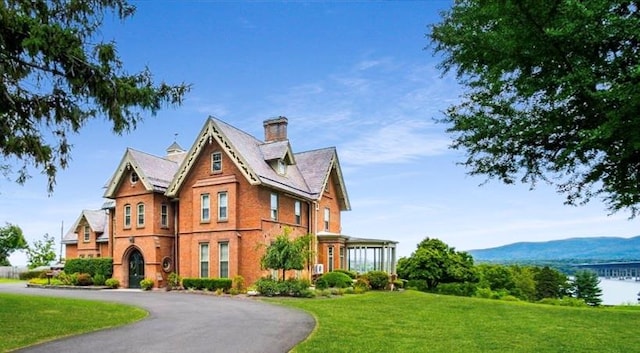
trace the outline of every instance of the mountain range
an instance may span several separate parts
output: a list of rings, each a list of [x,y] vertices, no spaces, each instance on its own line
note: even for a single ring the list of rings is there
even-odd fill
[[[533,261],[546,260],[580,260],[607,261],[640,260],[640,236],[630,238],[614,237],[582,237],[542,242],[520,242],[492,248],[472,250],[468,251],[476,261],[501,262]]]

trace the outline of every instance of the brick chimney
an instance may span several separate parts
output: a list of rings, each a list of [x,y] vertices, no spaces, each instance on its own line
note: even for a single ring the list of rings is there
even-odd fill
[[[265,142],[271,142],[287,140],[287,131],[288,119],[282,115],[278,117],[266,120],[263,123],[265,134]]]

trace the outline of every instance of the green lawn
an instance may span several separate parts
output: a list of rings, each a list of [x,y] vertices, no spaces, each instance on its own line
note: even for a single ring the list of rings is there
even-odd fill
[[[502,352],[555,352],[598,352],[631,352],[639,350],[638,324],[640,317],[640,307],[594,308],[579,308],[561,307],[538,304],[436,295],[413,291],[399,292],[370,292],[363,295],[347,295],[343,297],[327,299],[276,299],[268,301],[306,310],[313,314],[317,321],[316,330],[307,340],[296,347],[292,352]]]
[[[56,298],[0,293],[0,352],[6,351],[65,336],[93,331],[100,329],[122,325],[140,320],[146,316],[147,312],[141,309],[127,305],[75,299]]]
[[[23,281],[18,279],[0,278],[0,284],[5,283],[12,283],[25,282],[26,284],[26,281]]]

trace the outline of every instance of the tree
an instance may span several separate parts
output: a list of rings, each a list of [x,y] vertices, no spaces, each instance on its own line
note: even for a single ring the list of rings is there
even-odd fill
[[[290,232],[290,228],[285,228],[283,234],[277,236],[275,240],[268,246],[265,253],[261,259],[261,264],[263,268],[278,270],[282,270],[282,280],[285,280],[286,271],[291,270],[303,270],[309,253],[309,236],[301,236],[291,240],[289,236]]]
[[[400,258],[397,265],[397,273],[399,277],[408,280],[418,280],[425,281],[428,290],[432,290],[436,288],[438,284],[444,283],[475,281],[476,277],[473,266],[473,260],[472,256],[465,252],[459,252],[438,239],[432,239],[427,237],[417,245],[417,249],[407,258]]]
[[[602,291],[599,285],[600,281],[597,274],[595,272],[586,270],[576,271],[572,284],[574,292],[573,294],[576,298],[583,299],[588,305],[597,306],[602,303]]]
[[[6,0],[0,7],[0,74],[2,78],[0,89],[0,152],[4,159],[0,166],[0,172],[7,177],[17,173],[16,181],[22,184],[29,178],[28,167],[40,169],[48,178],[48,190],[52,193],[58,168],[67,168],[71,147],[67,138],[70,133],[77,133],[92,117],[105,116],[112,124],[113,132],[119,134],[129,131],[142,121],[141,112],[146,111],[154,115],[165,104],[179,104],[190,87],[184,84],[173,86],[163,83],[155,84],[151,73],[147,68],[136,74],[125,73],[122,61],[117,56],[115,43],[96,42],[105,12],[113,12],[122,21],[134,13],[135,7],[122,0],[38,0],[30,1]],[[11,162],[23,165],[18,171],[14,171]]]
[[[534,275],[534,279],[536,283],[536,299],[539,300],[545,298],[561,298],[567,294],[567,277],[558,271],[553,269],[548,266],[544,266],[543,268],[537,268],[536,272]]]
[[[28,262],[28,268],[31,269],[41,266],[47,266],[56,259],[55,245],[55,241],[54,237],[45,234],[42,240],[35,240],[32,246],[28,246],[26,250],[27,254]]]
[[[17,250],[26,249],[28,245],[24,237],[21,229],[17,226],[7,223],[4,227],[0,227],[0,266],[11,266],[8,258],[11,254]]]
[[[497,264],[481,264],[476,266],[479,277],[479,286],[482,287],[489,288],[494,291],[502,290],[511,291],[514,289],[515,285],[511,270],[508,266]]]
[[[584,204],[594,197],[601,197],[612,212],[626,208],[633,218],[639,210],[640,196],[640,109],[640,6],[634,1],[612,0],[575,1],[569,0],[535,1],[498,1],[458,0],[449,11],[443,13],[442,21],[431,26],[429,35],[435,53],[443,56],[439,66],[443,74],[454,70],[459,81],[466,89],[461,103],[448,107],[443,121],[449,125],[448,131],[454,136],[452,148],[466,150],[467,156],[463,163],[473,175],[481,175],[507,183],[513,183],[519,180],[534,187],[539,180],[554,184],[569,204]]]

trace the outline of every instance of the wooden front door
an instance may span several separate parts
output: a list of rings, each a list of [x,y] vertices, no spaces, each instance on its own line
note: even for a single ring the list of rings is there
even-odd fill
[[[139,250],[134,249],[129,256],[129,288],[140,288],[140,282],[144,277],[144,260],[142,255]]]

